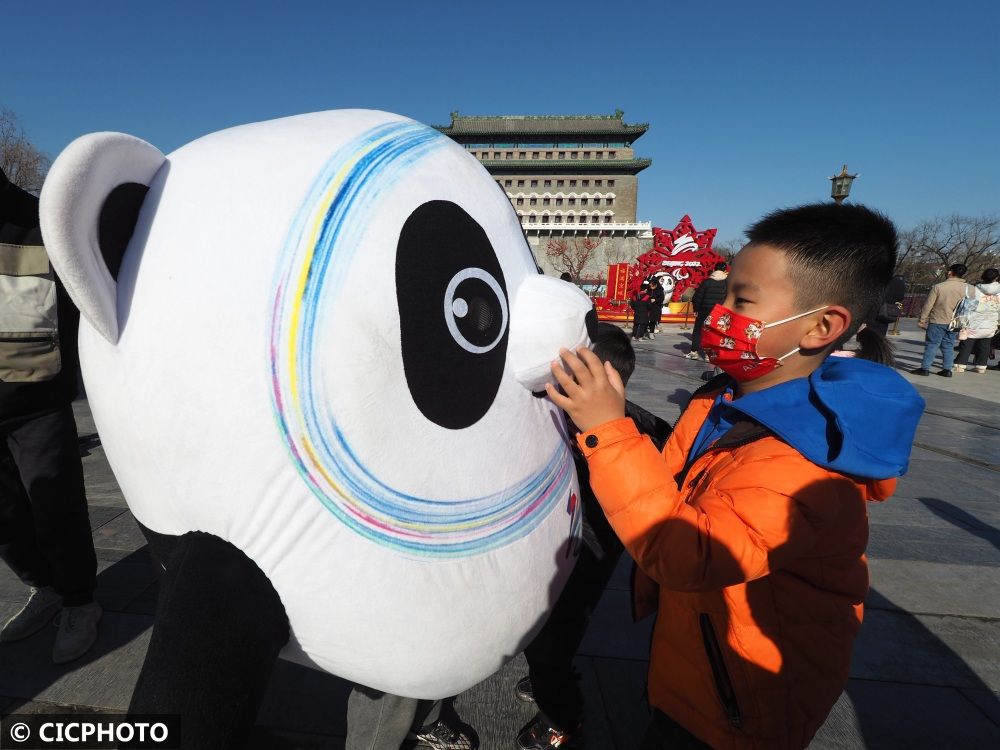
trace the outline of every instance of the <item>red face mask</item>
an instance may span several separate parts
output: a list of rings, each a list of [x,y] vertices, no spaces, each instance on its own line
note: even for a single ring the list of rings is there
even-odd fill
[[[762,376],[781,366],[783,360],[800,350],[798,347],[780,357],[762,357],[757,350],[757,344],[764,330],[797,319],[824,309],[827,305],[772,323],[767,323],[741,315],[721,305],[716,305],[710,313],[703,326],[701,342],[711,362],[739,382],[746,382]]]

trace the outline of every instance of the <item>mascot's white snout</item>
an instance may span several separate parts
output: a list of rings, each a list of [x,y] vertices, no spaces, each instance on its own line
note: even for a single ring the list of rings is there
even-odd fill
[[[546,276],[537,276],[526,279],[518,290],[511,317],[510,332],[511,341],[509,357],[515,378],[526,388],[534,392],[542,391],[546,382],[554,382],[549,365],[561,347],[571,349],[587,345],[589,341],[585,318],[592,308],[591,300],[573,284]]]

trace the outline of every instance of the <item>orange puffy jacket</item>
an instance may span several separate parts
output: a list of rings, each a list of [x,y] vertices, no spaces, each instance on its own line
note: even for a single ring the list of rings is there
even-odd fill
[[[718,390],[693,398],[661,454],[628,418],[609,422],[579,436],[579,445],[588,459],[591,485],[609,520],[641,571],[636,592],[651,591],[658,604],[649,672],[649,701],[714,748],[802,748],[808,744],[846,685],[853,640],[861,624],[869,577],[864,553],[868,536],[866,501],[888,498],[896,481],[854,479],[816,465],[754,420],[739,421],[682,475],[688,453],[717,395]]]

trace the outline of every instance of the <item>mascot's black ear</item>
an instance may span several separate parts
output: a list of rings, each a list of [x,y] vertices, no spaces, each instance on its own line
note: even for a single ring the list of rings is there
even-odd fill
[[[40,197],[40,220],[43,239],[52,264],[74,302],[92,326],[112,344],[118,340],[117,300],[117,276],[124,255],[137,224],[148,188],[166,158],[158,149],[139,139],[121,133],[96,133],[78,138],[62,152],[50,169]]]

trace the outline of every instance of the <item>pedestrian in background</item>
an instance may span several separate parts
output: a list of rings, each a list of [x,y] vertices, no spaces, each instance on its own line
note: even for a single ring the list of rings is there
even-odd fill
[[[643,281],[638,289],[632,295],[630,299],[629,304],[633,311],[634,318],[633,323],[632,340],[639,340],[644,338],[649,314],[650,300],[649,287],[648,282]]]
[[[651,299],[650,304],[650,311],[646,338],[652,339],[660,323],[662,316],[662,312],[665,299],[665,292],[657,276],[651,277],[649,286]]]
[[[902,315],[902,303],[905,298],[907,286],[904,276],[895,275],[890,281],[886,288],[882,302],[869,317],[865,322],[866,328],[878,331],[883,337],[887,335],[889,325],[899,319]]]
[[[701,333],[703,325],[709,314],[715,306],[722,303],[725,299],[728,274],[728,265],[724,262],[717,262],[711,275],[703,281],[696,290],[692,299],[692,305],[696,313],[696,317],[692,334],[691,350],[685,357],[691,359],[707,359],[701,347]]]
[[[997,333],[1000,320],[1000,270],[992,268],[983,272],[980,283],[975,286],[976,307],[969,317],[967,326],[963,328],[959,335],[960,343],[954,370],[959,373],[965,371],[968,364],[969,355],[974,355],[973,368],[968,371],[981,374],[986,372],[992,337]]]
[[[965,298],[970,287],[964,280],[968,267],[960,263],[949,266],[946,280],[937,284],[932,287],[919,316],[918,326],[926,330],[925,341],[925,349],[920,367],[911,371],[914,375],[929,376],[931,366],[939,349],[942,357],[942,368],[937,374],[944,377],[951,377],[958,331],[953,328],[952,323],[959,303]]]
[[[51,269],[39,229],[38,199],[10,182],[0,169],[0,327],[0,556],[29,589],[28,601],[0,629],[0,642],[8,643],[25,639],[48,626],[58,614],[59,626],[52,648],[52,661],[63,664],[81,657],[94,643],[102,610],[94,598],[97,564],[91,531],[77,431],[72,405],[77,390],[79,313]]]

